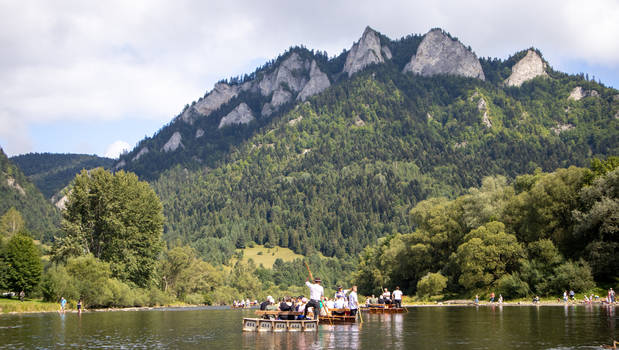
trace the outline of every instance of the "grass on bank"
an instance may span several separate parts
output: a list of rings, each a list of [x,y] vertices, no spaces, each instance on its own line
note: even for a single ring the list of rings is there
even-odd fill
[[[46,302],[39,300],[26,299],[22,302],[17,299],[0,298],[0,313],[23,312],[41,312],[58,311],[60,307],[58,303]]]

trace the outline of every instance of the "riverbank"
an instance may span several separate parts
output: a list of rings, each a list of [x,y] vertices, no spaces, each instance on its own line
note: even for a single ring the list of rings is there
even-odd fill
[[[18,314],[41,313],[58,312],[60,311],[60,307],[59,303],[46,302],[41,300],[33,300],[27,299],[22,302],[17,299],[0,298],[0,314]],[[134,307],[117,308],[113,307],[107,308],[100,308],[84,309],[84,312],[98,312],[121,311],[128,311],[151,310],[167,308],[188,308],[205,307],[205,305],[197,305],[181,303],[173,303],[171,304],[154,306]],[[64,313],[77,313],[77,310],[68,303],[69,307]]]

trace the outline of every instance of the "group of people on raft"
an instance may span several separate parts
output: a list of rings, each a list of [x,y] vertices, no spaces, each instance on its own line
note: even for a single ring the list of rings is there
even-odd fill
[[[254,300],[253,302],[248,299],[243,300],[242,298],[240,301],[234,300],[232,306],[235,307],[239,308],[243,308],[247,307],[248,308],[254,305],[256,305],[258,304],[257,300]]]
[[[313,283],[306,279],[306,284],[310,291],[309,299],[303,296],[296,297],[286,297],[282,299],[277,304],[272,296],[268,296],[266,301],[260,304],[260,310],[275,311],[291,311],[301,313],[300,315],[279,315],[280,319],[289,320],[308,319],[308,313],[311,312],[314,319],[318,319],[318,315],[325,316],[341,316],[346,315],[355,316],[358,310],[359,306],[357,291],[357,286],[353,286],[349,289],[343,289],[343,287],[338,287],[333,299],[325,296],[324,291],[320,278],[315,278]]]
[[[403,293],[398,286],[394,291],[390,292],[387,288],[384,288],[383,293],[377,297],[374,295],[366,299],[366,307],[388,307],[401,308],[402,302]]]

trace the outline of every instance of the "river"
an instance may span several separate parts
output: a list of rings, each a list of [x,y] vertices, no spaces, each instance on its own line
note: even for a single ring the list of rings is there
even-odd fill
[[[78,315],[74,313],[61,314],[55,313],[0,315],[0,349],[46,349],[61,348],[94,349],[108,348],[119,349],[141,348],[152,349],[419,349],[595,349],[604,344],[609,346],[617,336],[617,306],[516,306],[420,307],[410,308],[408,313],[392,315],[375,315],[363,314],[364,323],[360,325],[331,326],[321,325],[317,333],[261,333],[241,331],[241,319],[253,316],[253,310],[234,310],[211,308],[165,309],[130,311],[88,312]]]

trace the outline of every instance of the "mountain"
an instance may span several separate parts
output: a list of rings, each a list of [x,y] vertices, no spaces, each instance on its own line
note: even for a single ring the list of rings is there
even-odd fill
[[[13,207],[19,211],[24,219],[28,231],[34,238],[50,241],[57,232],[60,222],[60,213],[43,195],[37,188],[24,174],[20,169],[11,162],[0,147],[0,216],[4,215],[9,209]]]
[[[20,168],[23,172],[40,190],[46,198],[51,198],[70,183],[76,175],[83,169],[92,169],[98,167],[103,167],[109,170],[114,164],[114,160],[109,158],[99,157],[95,155],[77,154],[31,153],[12,157],[9,159]]]
[[[591,158],[618,154],[619,92],[578,75],[570,75],[553,70],[538,50],[532,48],[516,53],[507,59],[478,58],[472,50],[441,29],[393,40],[368,27],[350,49],[333,58],[301,47],[293,48],[249,75],[219,82],[210,93],[189,105],[167,125],[120,159],[113,168],[131,170],[150,180],[162,200],[167,221],[164,235],[168,241],[192,244],[204,257],[217,262],[227,261],[237,242],[251,241],[289,247],[304,254],[317,250],[328,256],[353,256],[379,237],[396,232],[412,232],[409,210],[419,201],[432,196],[454,197],[491,174],[511,177],[540,170],[548,171],[572,165],[586,166]]]

